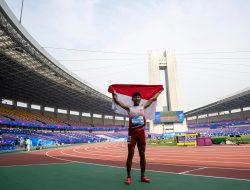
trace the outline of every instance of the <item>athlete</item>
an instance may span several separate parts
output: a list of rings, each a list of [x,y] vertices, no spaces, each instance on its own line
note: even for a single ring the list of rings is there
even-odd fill
[[[145,131],[146,120],[145,115],[145,109],[149,107],[157,98],[162,91],[161,91],[156,94],[143,105],[140,105],[141,99],[141,94],[138,92],[133,93],[132,98],[133,104],[135,105],[131,106],[126,105],[118,100],[117,95],[114,91],[113,95],[112,93],[114,102],[127,111],[129,116],[128,142],[128,153],[126,165],[127,169],[127,177],[124,183],[128,185],[131,183],[131,173],[132,161],[134,154],[135,145],[137,144],[137,146],[140,158],[141,174],[141,182],[148,183],[150,182],[150,179],[144,175],[146,166],[145,151],[146,144]]]

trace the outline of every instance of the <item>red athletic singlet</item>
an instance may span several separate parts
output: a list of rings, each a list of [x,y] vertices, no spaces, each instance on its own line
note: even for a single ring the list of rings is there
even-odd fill
[[[144,106],[134,106],[129,108],[129,131],[135,131],[144,129],[146,122],[145,115]]]
[[[130,146],[135,147],[136,143],[145,144],[146,144],[145,137],[145,132],[144,130],[146,123],[145,115],[144,106],[134,106],[129,108],[129,126],[128,137],[129,135],[128,144]]]

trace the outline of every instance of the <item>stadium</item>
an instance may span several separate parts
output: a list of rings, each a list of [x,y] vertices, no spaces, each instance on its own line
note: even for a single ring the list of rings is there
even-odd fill
[[[0,133],[1,137],[0,152],[0,184],[5,189],[91,189],[127,189],[123,182],[125,175],[125,165],[127,153],[127,143],[129,124],[128,116],[114,112],[112,108],[112,98],[86,81],[83,80],[65,67],[52,56],[28,33],[15,16],[5,1],[0,1]],[[250,184],[250,88],[246,88],[210,104],[185,112],[183,120],[179,121],[177,110],[171,112],[162,111],[158,112],[159,119],[153,122],[157,131],[149,121],[145,128],[148,146],[146,151],[147,159],[147,175],[151,177],[152,182],[148,184],[139,183],[140,171],[140,158],[136,149],[132,167],[133,175],[132,189],[214,189],[223,188],[228,189],[247,189]],[[178,125],[186,122],[187,131],[178,131]],[[24,145],[28,138],[31,144],[30,150]]]

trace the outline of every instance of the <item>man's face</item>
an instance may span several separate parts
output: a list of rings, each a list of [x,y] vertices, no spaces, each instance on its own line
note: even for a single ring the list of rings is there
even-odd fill
[[[141,98],[138,94],[137,96],[132,97],[132,101],[134,102],[134,105],[139,105],[141,100]]]

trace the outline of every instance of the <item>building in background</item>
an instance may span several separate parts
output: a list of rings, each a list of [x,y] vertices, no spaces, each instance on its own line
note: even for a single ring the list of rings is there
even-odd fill
[[[187,127],[186,122],[184,116],[183,109],[180,96],[179,84],[177,70],[175,51],[165,51],[161,57],[155,50],[150,50],[148,53],[148,66],[149,84],[154,85],[161,84],[161,76],[160,71],[163,70],[165,77],[164,92],[159,96],[156,115],[156,119],[154,121],[150,121],[150,132],[153,133],[176,132],[183,132],[187,131]],[[166,98],[166,106],[162,106],[164,101],[163,98]]]

